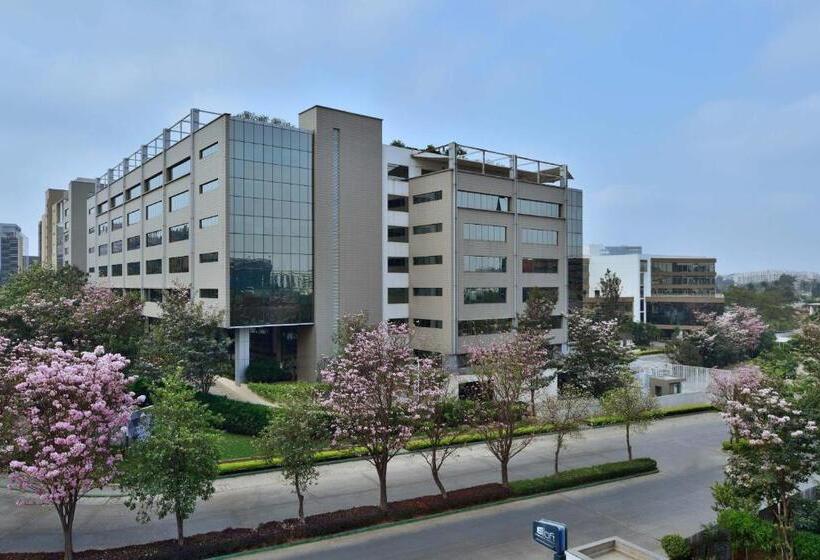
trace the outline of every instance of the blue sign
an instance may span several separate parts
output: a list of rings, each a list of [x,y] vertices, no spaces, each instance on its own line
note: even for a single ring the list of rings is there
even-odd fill
[[[567,530],[564,524],[552,521],[542,519],[533,522],[533,541],[554,551],[556,558],[563,558],[567,545]]]

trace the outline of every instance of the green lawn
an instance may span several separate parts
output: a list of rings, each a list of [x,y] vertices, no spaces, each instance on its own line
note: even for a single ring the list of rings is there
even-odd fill
[[[220,434],[219,446],[220,450],[220,461],[227,461],[252,457],[256,454],[252,444],[252,436],[233,434],[222,431]]]
[[[320,388],[321,384],[313,382],[288,382],[264,383],[252,382],[247,385],[249,389],[261,397],[273,403],[283,402],[293,395],[304,394],[308,393],[315,389]]]

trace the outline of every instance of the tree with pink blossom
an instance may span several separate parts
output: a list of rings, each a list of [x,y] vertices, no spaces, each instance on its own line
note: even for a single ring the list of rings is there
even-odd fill
[[[324,382],[331,386],[322,402],[333,417],[333,441],[361,447],[366,450],[366,458],[376,468],[380,490],[380,508],[387,509],[387,469],[389,461],[400,451],[413,434],[414,426],[424,416],[431,413],[443,389],[436,381],[432,361],[426,358],[416,358],[409,344],[409,332],[407,326],[382,322],[374,327],[353,333],[350,340],[338,356],[330,360],[321,373]]]
[[[7,464],[7,455],[11,453],[14,434],[14,427],[18,417],[10,411],[15,410],[15,401],[17,397],[17,391],[16,387],[22,377],[18,373],[10,371],[8,367],[12,356],[12,345],[8,338],[0,337],[0,411],[4,411],[0,415],[0,465],[3,469]]]
[[[740,399],[727,401],[723,417],[732,430],[742,438],[742,444],[733,447],[725,471],[728,481],[740,495],[763,503],[772,508],[780,540],[778,544],[783,560],[794,559],[793,532],[794,518],[792,501],[800,485],[808,480],[818,465],[818,435],[816,422],[810,419],[788,399],[772,388],[766,387],[754,389],[747,387],[740,389]]]
[[[763,387],[766,383],[766,378],[757,367],[743,366],[733,370],[713,370],[710,383],[707,390],[712,404],[716,408],[725,412],[730,401],[742,401],[745,394],[741,391],[745,388],[752,390],[756,390]],[[731,430],[731,440],[734,441],[737,437],[736,431]]]
[[[119,354],[107,354],[102,347],[97,347],[93,353],[68,351],[59,344],[53,348],[26,347],[14,356],[8,368],[11,375],[19,375],[21,380],[16,386],[17,393],[12,414],[17,417],[9,479],[10,486],[33,495],[37,503],[53,505],[57,511],[63,531],[65,558],[69,560],[73,557],[72,530],[77,505],[80,498],[92,489],[101,487],[111,481],[121,457],[117,448],[130,414],[139,401],[126,387],[132,381],[122,373],[129,362]]]

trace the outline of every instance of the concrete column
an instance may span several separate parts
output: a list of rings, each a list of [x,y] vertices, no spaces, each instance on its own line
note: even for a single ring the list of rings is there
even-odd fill
[[[235,383],[239,385],[246,382],[246,370],[250,361],[250,328],[240,328],[235,330],[234,351],[235,377]]]

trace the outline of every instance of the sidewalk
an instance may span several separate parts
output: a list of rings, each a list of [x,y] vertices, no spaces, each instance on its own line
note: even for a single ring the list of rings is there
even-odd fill
[[[209,392],[214,395],[225,396],[233,400],[273,407],[273,404],[258,395],[252,391],[245,385],[237,385],[233,380],[223,377],[218,376],[214,384],[211,388]]]

